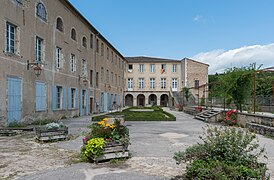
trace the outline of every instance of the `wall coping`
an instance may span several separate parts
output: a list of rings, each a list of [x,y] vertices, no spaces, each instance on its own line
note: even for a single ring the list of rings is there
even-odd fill
[[[274,114],[273,116],[267,115],[256,114],[241,112],[237,112],[237,114],[245,115],[250,116],[258,117],[265,118],[269,118],[274,119]]]

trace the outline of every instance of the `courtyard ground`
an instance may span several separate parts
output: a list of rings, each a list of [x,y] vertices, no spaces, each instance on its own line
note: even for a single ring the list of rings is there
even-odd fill
[[[174,152],[185,149],[198,141],[198,136],[202,134],[202,127],[206,126],[206,123],[193,119],[193,116],[180,112],[170,111],[166,108],[165,110],[176,116],[177,121],[167,122],[125,122],[130,131],[131,143],[129,147],[133,157],[125,162],[107,163],[97,165],[93,164],[77,162],[77,157],[82,141],[82,133],[88,130],[85,127],[91,123],[90,117],[86,117],[73,119],[65,120],[65,124],[69,126],[69,133],[73,135],[71,140],[67,141],[48,144],[39,144],[34,142],[31,134],[19,135],[12,137],[0,137],[0,178],[28,180],[48,180],[46,179],[57,180],[63,179],[70,180],[78,179],[97,180],[120,180],[124,179],[131,180],[154,180],[169,179],[181,174],[182,169],[185,165],[176,165],[175,161],[172,159]],[[260,144],[266,147],[268,154],[268,165],[272,177],[274,177],[274,140],[259,136]]]

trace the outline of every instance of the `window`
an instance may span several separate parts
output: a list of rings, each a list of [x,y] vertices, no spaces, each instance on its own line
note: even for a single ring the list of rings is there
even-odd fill
[[[96,72],[96,87],[100,86],[99,85],[99,72]]]
[[[96,52],[99,53],[99,41],[100,40],[96,39]]]
[[[144,87],[144,78],[139,78],[139,89],[143,89]]]
[[[194,88],[197,89],[199,88],[199,80],[195,80],[194,83]]]
[[[161,78],[161,89],[166,89],[166,78]]]
[[[150,64],[150,72],[153,73],[155,72],[155,64]]]
[[[117,74],[115,74],[115,85],[117,85]]]
[[[56,107],[57,109],[61,109],[62,105],[62,95],[63,91],[62,93],[62,87],[61,86],[57,86],[56,89],[57,90],[56,93],[57,91],[56,96]]]
[[[40,82],[36,82],[36,111],[45,111],[46,109],[46,98],[45,83]]]
[[[61,68],[61,56],[62,56],[61,52],[61,48],[57,47],[56,48],[56,66],[57,68]]]
[[[114,58],[113,54],[113,50],[111,53],[111,61],[112,63]]]
[[[154,89],[155,87],[155,78],[150,78],[150,89]]]
[[[71,72],[76,72],[76,62],[75,55],[73,54],[71,54],[70,63],[70,68]]]
[[[104,69],[105,68],[101,67],[101,80],[103,83],[104,79]]]
[[[131,72],[132,72],[133,68],[133,66],[134,65],[130,64],[128,66],[128,71]]]
[[[172,89],[177,89],[177,78],[172,78]]]
[[[101,56],[104,56],[104,45],[105,44],[101,43]]]
[[[118,77],[118,82],[119,80],[118,85],[121,86],[120,77],[119,75]]]
[[[47,15],[45,7],[42,3],[38,3],[36,7],[36,15],[40,18],[45,21],[47,20]]]
[[[83,37],[82,40],[82,46],[86,48],[87,46],[87,41],[86,37]]]
[[[81,96],[82,100],[82,109],[85,109],[86,107],[86,90],[82,90],[82,98]]]
[[[113,72],[111,72],[111,82],[114,83],[113,80],[114,80],[113,77]]]
[[[173,64],[172,67],[172,72],[177,72],[177,64]]]
[[[128,78],[128,89],[131,89],[129,90],[133,89],[133,78]]]
[[[161,74],[165,73],[166,71],[166,64],[161,64]]]
[[[75,104],[76,106],[75,100],[76,102],[76,89],[75,88],[71,88],[70,97],[69,97],[71,102],[70,107],[71,108],[75,108],[76,107]]]
[[[16,26],[10,23],[7,23],[6,26],[6,52],[13,53],[15,53],[15,34],[16,36],[15,32]]]
[[[117,64],[117,55],[115,55],[115,64]]]
[[[144,64],[139,64],[139,72],[144,72]]]
[[[107,46],[107,59],[109,59],[109,48]]]
[[[84,78],[87,74],[87,64],[85,59],[82,59],[82,63],[81,70],[82,76],[84,76]]]
[[[90,86],[93,86],[93,70],[90,70]]]
[[[108,69],[106,75],[107,75],[106,79],[107,77],[107,83],[109,83],[109,71]]]
[[[59,16],[57,19],[56,25],[56,29],[57,29],[62,32],[63,32],[63,22],[61,18]]]
[[[36,37],[36,47],[35,45],[36,51],[36,63],[42,62],[42,58],[43,54],[42,51],[43,39],[39,38],[41,37]]]
[[[71,39],[75,40],[76,42],[76,30],[73,28],[72,27],[71,34]]]
[[[93,48],[93,34],[90,34],[90,48]]]

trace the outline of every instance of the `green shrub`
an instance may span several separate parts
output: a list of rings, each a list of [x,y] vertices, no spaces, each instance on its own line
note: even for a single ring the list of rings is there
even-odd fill
[[[179,164],[182,161],[187,162],[188,164],[185,175],[187,179],[193,179],[197,178],[206,179],[236,179],[247,178],[245,179],[256,178],[261,179],[265,174],[266,170],[266,166],[257,160],[265,155],[265,149],[259,147],[258,141],[255,134],[248,131],[237,128],[231,127],[210,127],[208,126],[203,137],[199,137],[204,142],[187,148],[184,152],[179,152],[175,153],[174,158]]]
[[[95,158],[99,157],[99,156],[103,155],[103,151],[105,143],[105,142],[104,138],[94,138],[90,139],[87,143],[87,145],[83,146],[81,150],[81,157],[83,160],[87,160],[92,157]]]

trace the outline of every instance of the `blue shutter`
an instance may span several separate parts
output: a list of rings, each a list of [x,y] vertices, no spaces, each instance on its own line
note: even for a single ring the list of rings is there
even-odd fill
[[[46,104],[45,89],[45,83],[37,82],[36,83],[36,111],[42,111],[46,109]]]
[[[78,90],[76,87],[75,94],[75,108],[78,109],[79,107],[79,101]]]
[[[87,89],[86,91],[86,115],[90,114],[89,113],[89,94]]]
[[[54,84],[52,87],[52,109],[55,110],[57,109],[57,95],[56,88],[57,88]]]
[[[84,115],[83,114],[83,110],[82,105],[83,107],[82,96],[82,89],[80,89],[80,116]]]
[[[63,94],[62,95],[62,109],[65,110],[66,110],[66,87],[62,87]]]
[[[105,91],[104,96],[104,112],[107,112],[108,110],[108,95]]]
[[[68,87],[68,109],[72,109],[72,100],[71,102],[72,98],[71,100],[72,94],[71,93],[71,89],[72,88]]]

